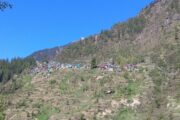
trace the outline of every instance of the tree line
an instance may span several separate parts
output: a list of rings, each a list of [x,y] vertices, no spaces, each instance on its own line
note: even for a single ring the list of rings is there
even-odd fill
[[[35,66],[36,66],[36,60],[35,62],[34,58],[13,58],[11,61],[7,60],[0,60],[0,83],[4,82],[2,83],[4,83],[10,80],[15,76],[13,75],[18,75],[22,73],[25,70],[29,68],[31,68]]]

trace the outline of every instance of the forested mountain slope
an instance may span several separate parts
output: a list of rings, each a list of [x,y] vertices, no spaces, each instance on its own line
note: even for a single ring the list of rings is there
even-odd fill
[[[119,58],[124,57],[128,60],[128,57],[132,57],[135,55],[142,56],[147,53],[151,51],[155,48],[160,47],[162,44],[170,42],[173,43],[175,35],[178,31],[177,25],[180,19],[180,5],[179,0],[156,0],[150,5],[143,9],[141,13],[137,16],[128,20],[127,22],[119,23],[116,24],[109,30],[102,31],[100,34],[90,36],[85,39],[65,47],[57,56],[57,60],[61,62],[71,62],[75,60],[80,60],[89,61],[92,57],[96,57],[100,61],[104,61],[110,58],[116,59],[114,61],[118,63],[120,62]],[[171,31],[173,33],[168,33]]]
[[[56,54],[49,52],[53,56],[49,57],[45,51],[45,57],[40,57],[42,60],[56,60],[62,63],[89,63],[92,59],[96,59],[98,63],[105,62],[112,60],[115,65],[119,65],[121,69],[120,71],[108,71],[100,69],[76,68],[68,68],[56,69],[52,71],[49,70],[41,71],[37,73],[27,73],[21,74],[12,80],[3,85],[0,85],[1,94],[0,95],[0,120],[74,120],[180,120],[180,33],[180,0],[157,0],[142,10],[142,12],[137,16],[128,20],[127,22],[115,24],[110,30],[103,31],[99,34],[91,36],[71,44],[65,46],[59,51],[55,50]],[[127,70],[125,66],[130,64],[137,67],[134,69]],[[39,53],[38,52],[35,56],[39,57]]]

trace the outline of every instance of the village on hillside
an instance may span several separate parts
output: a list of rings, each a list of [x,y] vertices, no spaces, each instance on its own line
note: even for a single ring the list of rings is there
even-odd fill
[[[47,62],[42,62],[36,61],[37,65],[36,67],[31,70],[31,73],[34,74],[43,73],[47,73],[47,75],[49,75],[55,71],[58,70],[64,70],[68,69],[77,70],[88,70],[92,69],[90,64],[84,64],[78,63],[78,64],[62,63],[62,64],[58,62],[53,61]],[[103,72],[114,72],[119,73],[123,71],[133,72],[134,70],[134,72],[138,71],[142,68],[145,63],[133,64],[126,64],[122,66],[110,63],[111,62],[104,62],[102,63],[97,65],[96,68],[97,69]]]

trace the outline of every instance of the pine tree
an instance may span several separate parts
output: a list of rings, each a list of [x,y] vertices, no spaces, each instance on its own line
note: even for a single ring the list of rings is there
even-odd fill
[[[93,58],[91,61],[91,69],[93,69],[97,68],[97,65],[96,58]]]

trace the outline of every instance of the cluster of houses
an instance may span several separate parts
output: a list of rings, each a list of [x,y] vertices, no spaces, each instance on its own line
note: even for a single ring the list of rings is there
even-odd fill
[[[116,71],[120,72],[121,70],[120,66],[111,64],[109,63],[104,63],[97,65],[97,68],[101,70],[112,71],[110,72]]]
[[[130,72],[137,71],[139,71],[139,68],[142,66],[139,64],[127,64],[121,67],[118,65],[116,65],[108,63],[101,63],[103,64],[99,64],[97,67],[98,69],[108,71],[121,72],[123,70]]]
[[[88,65],[83,65],[79,63],[77,64],[61,64],[58,62],[53,61],[49,62],[37,62],[37,67],[36,67],[33,69],[32,69],[31,73],[37,74],[40,73],[51,73],[56,70],[65,69],[90,69],[90,66]],[[115,65],[110,63],[104,63],[97,65],[97,69],[104,71],[115,72],[120,72],[123,70],[121,69],[128,71],[138,71],[138,65],[131,64],[127,64],[122,67],[122,69],[119,65]]]
[[[46,73],[46,72],[50,73],[56,70],[65,69],[78,69],[89,68],[87,66],[80,64],[62,64],[58,62],[53,61],[49,62],[38,62],[37,60],[37,67],[36,67],[33,69],[32,69],[31,73],[36,73],[34,74],[41,73]]]

